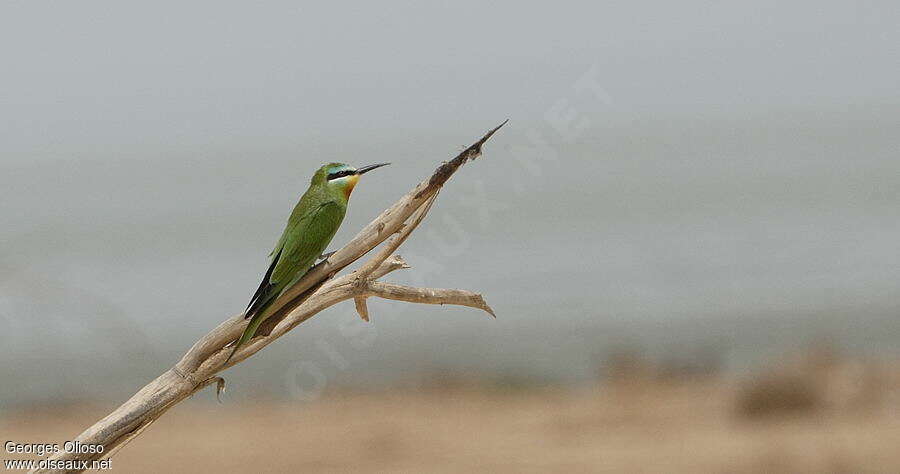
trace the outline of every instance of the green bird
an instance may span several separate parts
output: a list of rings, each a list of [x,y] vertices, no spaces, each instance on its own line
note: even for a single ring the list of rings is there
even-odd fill
[[[350,196],[361,175],[390,163],[380,163],[357,168],[341,163],[328,163],[319,168],[312,177],[310,185],[293,210],[288,220],[286,227],[271,254],[271,262],[258,288],[252,297],[244,314],[245,319],[251,319],[242,335],[236,342],[232,351],[225,363],[227,363],[239,348],[253,337],[260,325],[269,315],[266,310],[284,290],[288,289],[304,275],[324,252],[340,226],[345,215]]]

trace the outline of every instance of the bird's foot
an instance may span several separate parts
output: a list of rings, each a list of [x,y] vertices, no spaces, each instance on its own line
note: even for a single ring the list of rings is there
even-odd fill
[[[324,260],[328,258],[333,255],[337,251],[332,251],[320,255],[318,258],[320,260]]]

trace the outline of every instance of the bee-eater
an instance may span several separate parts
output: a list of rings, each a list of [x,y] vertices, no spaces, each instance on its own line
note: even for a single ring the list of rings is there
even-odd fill
[[[362,174],[390,163],[380,163],[357,168],[341,163],[328,163],[319,168],[312,177],[310,185],[292,211],[284,231],[270,255],[271,262],[258,288],[252,297],[243,317],[251,320],[224,363],[229,361],[237,349],[253,337],[261,323],[267,318],[266,309],[285,290],[301,278],[324,252],[340,226],[345,215],[350,195]]]

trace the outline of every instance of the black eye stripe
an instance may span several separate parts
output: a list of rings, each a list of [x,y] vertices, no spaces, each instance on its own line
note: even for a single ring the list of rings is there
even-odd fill
[[[342,170],[337,172],[331,173],[329,174],[327,179],[330,180],[354,174],[354,170]]]

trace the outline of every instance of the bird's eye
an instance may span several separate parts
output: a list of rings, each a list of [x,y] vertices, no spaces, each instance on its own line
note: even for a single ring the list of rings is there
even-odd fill
[[[342,170],[337,172],[329,173],[327,180],[331,180],[343,177],[349,175],[353,174],[353,170]]]

